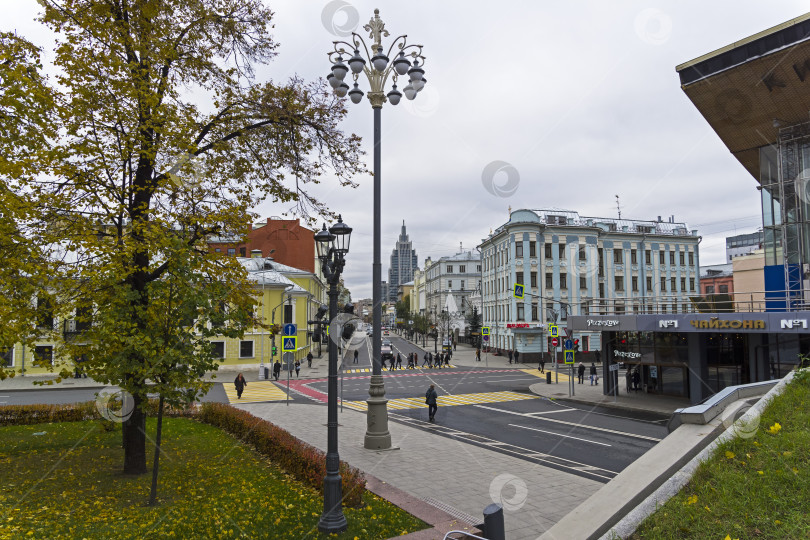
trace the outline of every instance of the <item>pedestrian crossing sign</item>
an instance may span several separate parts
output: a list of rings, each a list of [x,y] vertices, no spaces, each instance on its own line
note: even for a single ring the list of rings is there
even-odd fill
[[[515,298],[524,299],[524,286],[520,284],[515,284],[514,286],[514,290],[513,294]]]
[[[296,351],[297,347],[297,336],[284,336],[282,339],[282,352],[292,352]]]
[[[555,338],[555,337],[559,337],[559,327],[556,325],[549,325],[549,329],[550,337]]]
[[[564,352],[565,364],[574,364],[575,362],[574,360],[575,354],[573,350],[565,350]]]
[[[490,327],[482,327],[482,335],[485,336],[489,336],[490,334]]]

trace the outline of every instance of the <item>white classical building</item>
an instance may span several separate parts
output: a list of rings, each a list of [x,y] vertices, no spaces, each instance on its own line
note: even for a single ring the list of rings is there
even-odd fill
[[[442,312],[446,312],[449,319],[449,328],[456,340],[462,337],[466,337],[466,315],[472,309],[469,300],[469,296],[480,287],[481,273],[481,260],[478,252],[462,250],[457,254],[440,258],[434,261],[429,258],[425,261],[424,280],[425,302],[419,306],[437,322],[442,318]]]

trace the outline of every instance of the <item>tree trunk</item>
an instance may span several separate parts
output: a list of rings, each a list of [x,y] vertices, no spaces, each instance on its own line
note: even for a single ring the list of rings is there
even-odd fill
[[[137,396],[133,396],[134,407],[130,416],[125,420],[123,425],[124,457],[124,474],[140,475],[147,472],[146,464],[145,447],[146,442],[145,425],[146,414],[141,407],[144,398]]]
[[[159,459],[161,448],[162,420],[163,416],[164,398],[161,393],[159,400],[159,406],[158,410],[155,449],[152,476],[152,481],[150,493],[149,504],[151,506],[155,505],[156,501],[156,497],[158,477]]]

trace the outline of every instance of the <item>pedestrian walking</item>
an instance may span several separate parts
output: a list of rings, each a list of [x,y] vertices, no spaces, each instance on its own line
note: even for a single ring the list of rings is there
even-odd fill
[[[544,357],[542,352],[541,355],[539,363],[539,370],[542,372],[540,373],[544,373],[545,358]]]
[[[358,360],[359,354],[358,350],[355,350],[354,353],[353,363],[358,363]]]
[[[408,356],[408,362],[407,369],[414,369],[414,359],[415,353],[410,353]]]
[[[590,384],[593,385],[597,384],[598,380],[598,376],[596,367],[594,363],[592,363],[590,369]]]
[[[399,353],[398,352],[396,360],[397,368],[398,369],[402,369],[402,359]]]
[[[639,391],[640,390],[640,386],[641,378],[638,368],[636,368],[633,373],[633,386],[635,391]]]
[[[456,349],[457,344],[454,340],[453,345],[453,351],[457,350]]]
[[[438,395],[433,384],[431,384],[425,395],[426,399],[425,403],[429,406],[429,422],[435,422],[435,415],[437,411],[437,399]]]
[[[276,361],[273,366],[273,371],[275,380],[278,380],[280,375],[281,370],[281,366],[282,367],[280,362]]]
[[[301,368],[300,362],[301,361],[297,360],[295,362],[295,367],[296,377],[299,378],[300,378],[300,366]]]
[[[424,367],[427,363],[428,365],[429,357],[429,353],[427,352],[425,352],[423,362],[421,366],[422,367]]]
[[[312,367],[312,363],[313,357],[311,350],[307,355],[307,358],[308,368],[310,368]]]
[[[585,368],[584,364],[581,361],[578,367],[578,380],[579,384],[583,384],[584,380]]]
[[[625,374],[626,384],[626,391],[629,395],[632,389],[632,369],[628,366],[626,370],[626,376]]]
[[[444,362],[445,366],[450,367],[450,362],[451,356],[450,354],[446,354],[444,358]]]
[[[515,350],[514,353],[514,359],[516,365],[519,361],[519,356],[520,354],[518,350]]]
[[[248,385],[242,373],[240,372],[237,376],[234,382],[237,394],[237,398],[240,399],[244,389]]]
[[[508,353],[508,358],[509,364],[512,364],[513,356],[513,351],[511,348]]]
[[[481,361],[481,352],[480,348],[477,348],[476,351],[476,361]]]
[[[390,363],[389,371],[393,371],[395,368],[395,357],[392,356],[389,361]]]

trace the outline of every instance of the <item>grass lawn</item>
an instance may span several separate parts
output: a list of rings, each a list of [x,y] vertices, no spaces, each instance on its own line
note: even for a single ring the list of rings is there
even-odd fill
[[[0,538],[260,538],[289,539],[318,538],[317,525],[323,503],[320,495],[284,473],[229,435],[212,426],[181,418],[165,418],[157,507],[146,507],[152,474],[129,478],[120,474],[123,458],[120,429],[106,433],[98,421],[54,423],[0,428]],[[386,538],[426,528],[424,523],[368,492],[365,508],[343,508],[350,527],[340,538]],[[146,433],[154,435],[155,420],[150,418]],[[153,447],[149,448],[149,464],[151,469]]]
[[[810,376],[799,374],[782,394],[767,407],[753,436],[749,438],[737,438],[722,444],[708,461],[700,465],[695,475],[685,488],[645,521],[632,538],[641,539],[675,538],[714,539],[810,539]]]

